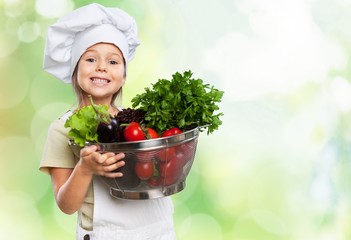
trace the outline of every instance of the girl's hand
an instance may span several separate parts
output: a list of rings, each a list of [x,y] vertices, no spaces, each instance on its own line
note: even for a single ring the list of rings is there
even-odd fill
[[[101,153],[97,152],[99,147],[93,144],[92,146],[84,147],[80,152],[80,164],[82,168],[88,174],[93,174],[100,175],[106,177],[113,178],[117,177],[121,177],[124,175],[120,172],[116,172],[115,170],[125,165],[125,162],[120,160],[125,157],[125,153],[120,153],[116,154],[111,152]]]

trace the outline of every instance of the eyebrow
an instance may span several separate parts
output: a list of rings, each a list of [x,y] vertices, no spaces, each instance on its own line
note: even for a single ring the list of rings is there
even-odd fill
[[[122,59],[123,59],[122,55],[118,54],[120,53],[114,52],[108,52],[109,55],[114,55]],[[88,49],[90,50],[86,50],[82,55],[84,55],[90,52],[96,53],[99,51],[92,49]]]

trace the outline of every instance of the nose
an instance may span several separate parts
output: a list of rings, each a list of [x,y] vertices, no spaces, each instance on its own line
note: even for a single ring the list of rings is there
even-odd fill
[[[96,70],[96,71],[101,72],[106,72],[107,70],[106,65],[103,63],[101,62],[97,65]]]

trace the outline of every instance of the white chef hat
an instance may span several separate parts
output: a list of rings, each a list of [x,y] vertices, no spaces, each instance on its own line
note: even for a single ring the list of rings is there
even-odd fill
[[[77,9],[60,19],[48,29],[44,54],[44,70],[58,78],[64,82],[69,83],[72,81],[72,75],[78,61],[87,48],[99,42],[111,43],[117,46],[121,51],[125,60],[126,64],[133,59],[135,53],[135,49],[140,43],[137,34],[137,27],[134,18],[125,12],[117,8],[107,8],[98,4],[94,3]]]

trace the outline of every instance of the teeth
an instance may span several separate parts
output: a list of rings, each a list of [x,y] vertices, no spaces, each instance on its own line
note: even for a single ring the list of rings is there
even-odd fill
[[[109,81],[110,80],[97,78],[92,78],[92,81],[95,83],[108,83]]]

